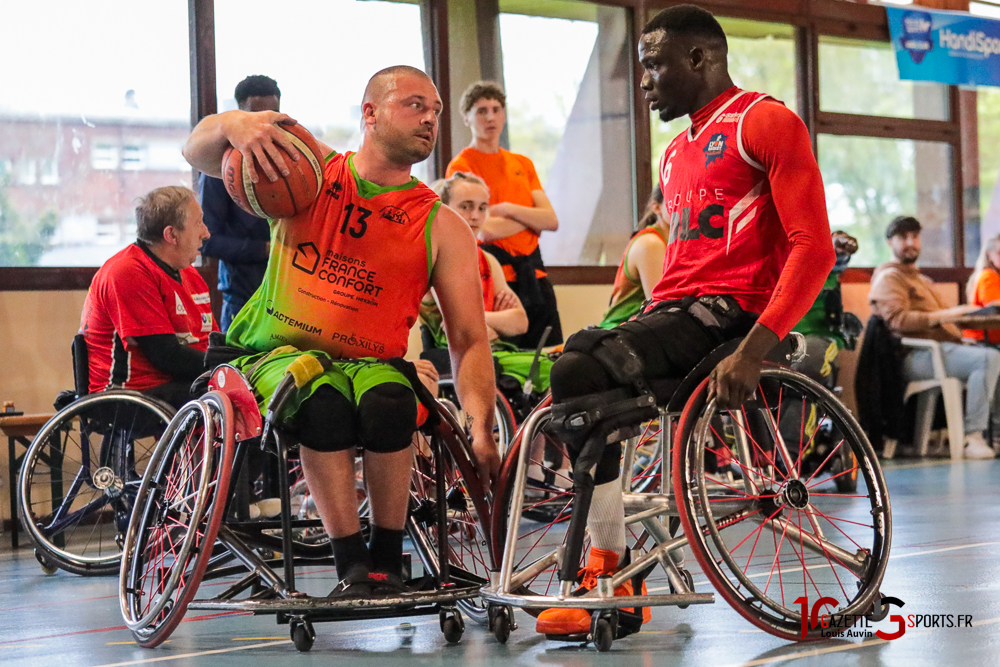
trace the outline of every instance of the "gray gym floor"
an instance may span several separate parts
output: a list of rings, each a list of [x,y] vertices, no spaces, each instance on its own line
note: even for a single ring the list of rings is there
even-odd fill
[[[615,642],[609,654],[598,654],[593,647],[549,641],[533,632],[533,619],[518,611],[519,627],[503,647],[484,629],[469,623],[461,644],[449,647],[438,629],[436,616],[394,621],[372,621],[317,624],[317,639],[310,654],[298,654],[288,639],[287,626],[276,626],[273,617],[190,612],[168,642],[153,650],[137,648],[122,621],[117,602],[116,578],[84,578],[62,572],[44,577],[28,547],[11,553],[7,534],[0,549],[0,664],[113,666],[152,663],[184,665],[324,665],[351,660],[353,667],[391,663],[477,665],[507,664],[710,665],[960,665],[967,667],[997,664],[1000,647],[1000,480],[1000,461],[958,463],[927,461],[886,464],[886,473],[893,509],[894,526],[891,559],[882,592],[905,601],[905,607],[890,612],[918,617],[971,615],[971,627],[908,627],[899,640],[844,638],[801,645],[782,641],[754,628],[720,599],[713,605],[653,609],[653,620],[640,634]],[[333,588],[333,570],[311,571],[307,590]],[[892,632],[897,626],[887,619],[872,628]],[[703,576],[695,575],[698,590],[709,590]]]

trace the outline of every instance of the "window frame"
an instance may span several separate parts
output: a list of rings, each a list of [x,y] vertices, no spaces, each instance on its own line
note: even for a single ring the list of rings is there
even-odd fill
[[[954,270],[965,270],[965,240],[963,158],[963,110],[969,102],[966,93],[953,86],[948,87],[949,121],[905,119],[821,111],[819,104],[819,67],[818,48],[820,35],[889,42],[889,34],[885,7],[837,0],[761,0],[751,8],[742,0],[708,0],[699,4],[720,16],[788,24],[795,28],[797,106],[813,140],[815,151],[818,134],[939,141],[951,145]],[[215,57],[214,0],[188,0],[192,124],[217,111]],[[428,73],[436,81],[443,99],[451,99],[448,42],[448,0],[420,0],[422,33]],[[0,267],[0,291],[86,289],[98,267]],[[639,84],[643,69],[633,57],[632,133],[635,141],[634,179],[637,201],[646,201],[652,188],[650,118]],[[589,0],[597,4],[625,8],[636,44],[646,17],[654,11],[681,4],[684,0]],[[614,267],[582,266],[552,266],[549,271],[554,284],[611,283]],[[442,174],[453,153],[450,114],[442,114],[438,145],[432,158],[433,176]],[[489,34],[493,28],[489,11],[477,12],[480,34]],[[494,4],[488,0],[467,0],[479,6]],[[204,270],[212,278],[213,266]]]

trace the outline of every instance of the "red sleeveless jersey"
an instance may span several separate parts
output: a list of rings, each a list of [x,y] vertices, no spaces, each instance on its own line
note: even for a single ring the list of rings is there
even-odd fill
[[[323,350],[335,358],[389,358],[406,354],[409,332],[417,318],[420,301],[428,289],[431,265],[431,226],[440,204],[438,196],[415,178],[403,186],[381,187],[359,177],[354,167],[351,153],[330,156],[325,166],[323,188],[315,203],[306,211],[290,219],[272,221],[271,252],[263,284],[236,317],[227,335],[231,343],[260,352],[288,344],[303,350]]]
[[[731,294],[745,310],[760,314],[768,304],[790,250],[790,243],[774,205],[767,170],[746,151],[742,133],[745,116],[752,107],[769,96],[736,89],[695,134],[689,129],[670,142],[661,161],[660,178],[666,211],[671,220],[663,275],[653,292],[653,301],[675,300],[687,296]]]

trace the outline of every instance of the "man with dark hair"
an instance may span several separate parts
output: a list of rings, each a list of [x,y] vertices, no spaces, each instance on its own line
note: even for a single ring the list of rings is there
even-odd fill
[[[205,223],[212,235],[202,250],[205,256],[218,259],[218,288],[224,297],[220,323],[222,331],[227,331],[234,317],[260,285],[266,269],[270,240],[270,232],[267,221],[243,210],[229,196],[222,180],[202,174],[198,184],[199,197],[204,213]],[[265,75],[251,75],[236,85],[235,96],[239,109],[245,111],[279,111],[280,91],[275,81]]]
[[[248,352],[233,363],[246,373],[265,406],[291,363],[305,352],[319,359],[326,370],[296,392],[281,420],[299,439],[303,473],[331,541],[340,582],[332,595],[352,598],[401,592],[403,530],[408,511],[413,458],[412,437],[419,422],[418,388],[404,365],[389,360],[403,356],[423,295],[433,287],[448,327],[452,366],[462,407],[471,418],[472,448],[485,486],[496,476],[500,461],[492,432],[495,386],[473,236],[465,221],[411,174],[412,165],[427,159],[435,146],[442,103],[432,80],[419,69],[399,65],[374,74],[362,99],[363,140],[357,153],[336,154],[325,146],[324,184],[315,202],[293,218],[272,221],[273,242],[263,283],[232,324],[226,342]],[[224,152],[232,145],[251,165],[255,154],[270,156],[249,175],[274,181],[299,154],[278,124],[295,122],[283,113],[231,111],[202,119],[184,147],[185,157],[198,169],[219,177]],[[367,544],[359,522],[355,464],[356,450],[362,448],[372,528]]]
[[[591,505],[586,518],[592,544],[581,587],[594,588],[598,577],[616,572],[626,552],[623,499],[619,480],[622,438],[639,422],[656,417],[648,380],[681,379],[717,346],[732,339],[742,339],[732,354],[721,361],[711,373],[708,387],[722,410],[739,407],[757,385],[764,358],[806,312],[815,299],[834,262],[822,180],[806,128],[797,115],[765,94],[739,90],[728,75],[726,36],[713,16],[701,8],[684,4],[661,11],[642,31],[637,53],[644,72],[641,85],[650,108],[664,122],[689,114],[692,126],[669,144],[660,162],[660,181],[669,231],[663,275],[653,290],[652,301],[636,318],[608,331],[583,331],[570,337],[551,374],[553,424],[575,463],[584,448],[598,458],[592,471],[574,470],[575,507]],[[591,617],[585,609],[550,609],[539,614],[536,629],[548,635],[577,636],[589,633]],[[648,618],[648,608],[640,615],[633,609],[619,610],[619,630],[636,631]],[[616,595],[632,595],[630,582],[614,590]]]
[[[113,388],[132,389],[150,394],[179,407],[189,399],[189,385],[204,370],[203,355],[208,346],[208,334],[217,329],[212,316],[207,284],[192,265],[209,233],[202,221],[201,210],[192,191],[181,186],[168,186],[151,191],[136,207],[137,241],[111,257],[95,274],[83,308],[80,326],[88,348],[89,388],[91,393]]]
[[[275,110],[278,106],[281,93],[275,80],[265,75],[250,75],[237,84],[234,94],[238,107],[242,110],[256,111],[263,110]]]
[[[879,265],[872,276],[869,298],[872,314],[881,317],[892,331],[901,336],[939,340],[946,374],[966,382],[965,431],[964,456],[973,459],[993,459],[996,453],[983,437],[994,401],[997,381],[1000,376],[1000,353],[995,348],[961,345],[961,331],[947,320],[977,309],[973,304],[947,308],[933,289],[933,281],[919,272],[916,265],[921,249],[921,224],[913,216],[898,216],[886,228],[886,239],[895,260]],[[903,375],[908,382],[934,378],[932,350],[922,348],[909,350],[903,362]]]
[[[458,172],[473,173],[485,182],[490,192],[490,213],[477,235],[484,249],[499,260],[508,284],[522,302],[529,320],[528,332],[511,340],[521,348],[536,348],[546,327],[553,327],[546,344],[553,345],[563,342],[561,326],[554,290],[547,278],[538,243],[540,232],[558,230],[556,214],[543,190],[531,160],[525,156],[512,153],[500,147],[500,137],[506,120],[505,109],[506,98],[500,86],[493,82],[481,81],[473,84],[464,92],[460,103],[465,123],[472,132],[471,143],[448,164],[447,178]]]

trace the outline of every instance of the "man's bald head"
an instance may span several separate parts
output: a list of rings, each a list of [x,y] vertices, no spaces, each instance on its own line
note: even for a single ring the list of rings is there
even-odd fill
[[[380,70],[371,78],[366,88],[361,109],[363,135],[362,150],[377,149],[389,161],[399,165],[411,165],[426,159],[432,151],[437,139],[438,116],[441,112],[443,105],[435,85],[429,76],[417,68],[401,65]]]
[[[364,92],[362,104],[373,102],[377,104],[383,101],[386,95],[396,87],[398,80],[402,77],[414,76],[430,81],[430,77],[423,71],[415,67],[404,65],[398,65],[382,69],[373,75],[369,81]]]

